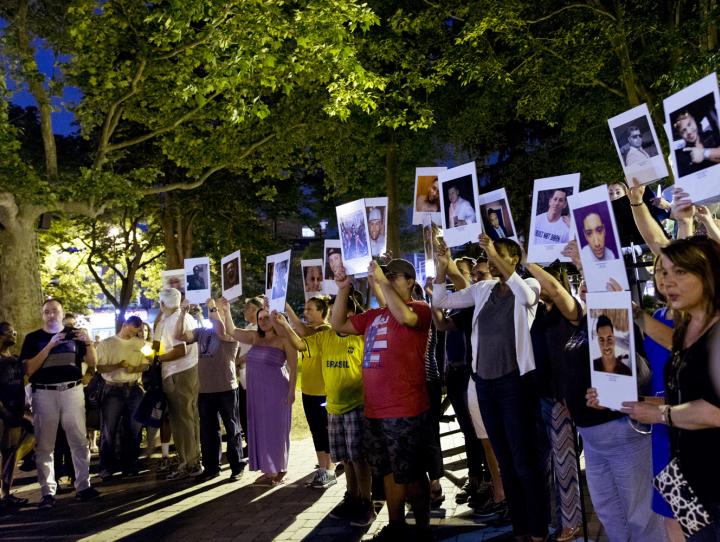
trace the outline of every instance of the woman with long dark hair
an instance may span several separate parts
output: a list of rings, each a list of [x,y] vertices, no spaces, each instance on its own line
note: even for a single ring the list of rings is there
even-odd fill
[[[717,460],[717,451],[720,447],[720,392],[713,377],[719,354],[711,350],[711,337],[718,332],[720,316],[720,244],[704,237],[694,237],[689,239],[674,241],[661,249],[664,287],[669,306],[675,311],[675,329],[672,342],[672,358],[665,371],[666,404],[658,405],[641,402],[626,402],[623,409],[633,418],[644,423],[665,423],[670,429],[671,453],[680,471],[699,500],[713,518],[712,524],[691,535],[688,542],[719,541],[720,536],[720,464]]]

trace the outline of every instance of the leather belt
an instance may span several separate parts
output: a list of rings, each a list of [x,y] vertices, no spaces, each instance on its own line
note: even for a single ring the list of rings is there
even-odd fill
[[[63,391],[70,389],[81,384],[83,382],[80,380],[72,382],[67,382],[55,384],[40,384],[32,383],[32,391],[40,390]]]

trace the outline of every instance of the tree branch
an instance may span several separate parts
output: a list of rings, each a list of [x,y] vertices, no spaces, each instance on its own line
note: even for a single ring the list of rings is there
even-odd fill
[[[534,20],[527,21],[527,24],[531,25],[539,23],[554,17],[559,14],[567,10],[574,9],[588,9],[597,13],[614,21],[616,20],[614,16],[610,13],[602,9],[585,4],[572,4],[563,7],[553,12],[538,19]]]
[[[215,99],[219,95],[219,91],[211,95],[203,105],[199,105],[184,115],[179,118],[171,124],[162,128],[157,129],[137,137],[115,144],[111,144],[106,147],[106,154],[142,143],[148,140],[173,130],[190,119],[201,110],[202,110],[205,105]]]
[[[169,192],[175,190],[191,190],[199,187],[212,175],[218,171],[229,167],[229,164],[221,164],[206,171],[200,178],[195,181],[187,182],[179,182],[157,187],[153,187],[145,189],[141,192],[144,195],[151,195]],[[242,161],[258,149],[277,137],[278,133],[273,133],[252,144],[242,153],[236,159],[236,161]],[[306,123],[299,123],[292,126],[287,130],[293,130],[306,125]]]
[[[93,277],[101,290],[111,303],[114,306],[118,308],[119,304],[117,300],[109,290],[102,279],[94,268],[92,260],[93,252],[92,247],[88,256],[87,265],[90,272]]]
[[[147,64],[146,60],[142,59],[134,76],[130,84],[130,90],[116,101],[110,106],[106,115],[101,134],[99,147],[97,155],[93,165],[94,169],[99,169],[104,162],[108,151],[107,148],[113,133],[116,128],[122,114],[122,110],[121,105],[137,93],[140,80]]]
[[[199,38],[186,44],[184,44],[174,49],[163,55],[154,58],[153,60],[167,60],[174,57],[183,52],[192,49],[205,42],[206,42],[216,29],[226,21],[231,11],[230,7],[228,7],[220,18],[216,22],[211,24],[207,32]]]
[[[567,65],[573,68],[574,71],[583,75],[588,80],[596,86],[598,86],[626,100],[628,95],[610,86],[606,83],[594,77],[588,77],[583,71],[578,69],[574,64],[552,49],[535,40],[539,47]]]
[[[165,255],[165,250],[162,250],[162,251],[148,260],[144,262],[141,263],[138,267],[138,269],[142,269],[146,267],[154,261],[161,257]]]

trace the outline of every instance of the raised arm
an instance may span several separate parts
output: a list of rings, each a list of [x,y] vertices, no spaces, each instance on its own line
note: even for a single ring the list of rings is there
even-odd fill
[[[656,255],[660,255],[660,249],[666,246],[669,242],[664,232],[659,224],[653,218],[643,200],[643,196],[645,191],[645,186],[640,184],[634,177],[632,181],[632,186],[629,186],[628,195],[634,220],[639,232],[650,249]]]
[[[528,271],[539,283],[542,291],[547,293],[554,304],[563,316],[574,325],[577,325],[582,317],[582,314],[578,314],[577,305],[575,299],[562,285],[559,281],[540,266],[534,263],[530,263],[525,266]]]
[[[180,313],[176,323],[173,335],[175,340],[182,341],[189,343],[194,341],[193,331],[185,328],[185,316],[190,308],[187,299],[182,301],[179,309]]]
[[[377,262],[372,261],[368,268],[368,274],[374,274],[374,279],[379,285],[386,299],[387,307],[395,319],[400,323],[408,327],[414,327],[418,324],[419,318],[417,314],[407,305],[397,292]]]
[[[273,325],[278,335],[288,340],[294,349],[298,351],[304,351],[308,348],[305,343],[298,335],[286,319],[275,311],[274,310],[271,314]]]
[[[720,243],[720,229],[709,210],[705,205],[698,205],[696,208],[696,215],[700,221],[706,228],[708,237]]]
[[[671,214],[676,221],[678,226],[677,233],[677,239],[685,239],[694,235],[695,231],[694,224],[694,220],[696,209],[691,200],[689,194],[685,192],[682,188],[676,187],[673,190],[673,198],[671,206],[672,209]]]
[[[338,333],[354,335],[359,335],[347,317],[347,304],[350,290],[351,278],[346,275],[344,268],[341,268],[335,281],[338,287],[338,291],[333,308],[330,322],[333,329]]]
[[[537,285],[537,290],[521,279],[516,271],[515,264],[499,255],[491,238],[485,234],[479,235],[479,244],[485,251],[488,257],[488,261],[492,263],[513,293],[518,301],[527,307],[531,307],[537,304],[539,300],[539,285]]]
[[[245,344],[253,345],[257,336],[257,332],[253,330],[245,330],[238,328],[236,328],[231,315],[229,301],[223,297],[221,297],[218,302],[223,311],[223,319],[226,333],[236,340]]]
[[[313,327],[307,325],[299,318],[290,305],[286,301],[285,306],[285,310],[291,325],[297,332],[300,337],[308,336],[317,332]]]
[[[435,265],[436,263],[436,276],[434,280],[434,286],[432,290],[432,306],[436,309],[446,309],[465,308],[475,305],[474,295],[472,289],[467,287],[448,294],[445,282],[450,261],[448,251],[436,254]]]
[[[374,275],[368,274],[368,283],[373,295],[378,302],[379,307],[386,307],[387,303],[384,295],[379,285],[376,281]]]

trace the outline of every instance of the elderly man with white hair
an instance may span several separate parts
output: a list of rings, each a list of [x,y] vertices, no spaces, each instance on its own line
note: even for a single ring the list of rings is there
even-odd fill
[[[198,375],[198,349],[196,343],[188,344],[176,337],[182,335],[182,329],[193,329],[196,325],[194,320],[187,312],[187,306],[180,307],[182,294],[175,288],[167,288],[160,291],[160,300],[161,316],[155,331],[155,338],[161,342],[163,354],[158,357],[162,365],[163,389],[167,398],[170,421],[179,461],[177,470],[168,474],[167,479],[179,479],[200,476],[203,472],[200,455],[198,397],[199,386]]]

